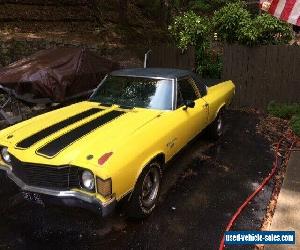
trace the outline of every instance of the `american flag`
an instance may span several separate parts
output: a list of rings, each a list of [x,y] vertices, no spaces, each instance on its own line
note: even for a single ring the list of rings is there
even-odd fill
[[[295,25],[300,26],[300,0],[260,0],[261,8],[265,11],[269,12],[272,15],[282,20]]]

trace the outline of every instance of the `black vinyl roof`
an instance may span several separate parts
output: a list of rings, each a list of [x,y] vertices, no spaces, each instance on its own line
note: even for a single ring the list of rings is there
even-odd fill
[[[133,68],[131,69],[127,69],[117,70],[110,73],[110,75],[115,76],[122,76],[139,77],[152,78],[156,78],[173,79],[183,77],[189,75],[193,72],[186,70],[177,69],[165,68]]]

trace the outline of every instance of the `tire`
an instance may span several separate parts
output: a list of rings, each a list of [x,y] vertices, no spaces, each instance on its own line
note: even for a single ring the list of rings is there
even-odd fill
[[[6,175],[5,171],[0,170],[0,215],[2,214],[5,208],[5,203],[3,197],[4,190],[3,192],[4,187],[6,187],[5,185],[6,179]]]
[[[5,182],[7,177],[6,178],[6,174],[5,171],[1,170],[0,169],[0,189],[4,189],[2,188],[1,187],[4,183]]]
[[[137,181],[133,192],[129,201],[127,205],[127,215],[131,218],[138,219],[142,219],[150,215],[155,208],[159,197],[161,185],[162,173],[161,165],[158,161],[154,161],[144,168]]]
[[[213,122],[209,125],[208,130],[208,135],[211,139],[216,140],[220,138],[223,134],[223,123],[224,125],[223,118],[223,113],[221,110]]]

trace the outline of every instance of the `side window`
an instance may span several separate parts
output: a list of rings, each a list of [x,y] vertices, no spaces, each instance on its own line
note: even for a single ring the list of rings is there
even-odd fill
[[[178,80],[178,93],[180,90],[182,97],[182,99],[185,100],[194,100],[198,99],[198,95],[196,93],[195,88],[188,79]]]
[[[192,77],[194,82],[197,86],[199,90],[200,96],[202,97],[206,95],[207,93],[207,88],[205,84],[204,85],[204,80],[199,77],[199,76],[194,73],[193,72]]]
[[[176,107],[179,108],[183,106],[184,104],[184,100],[183,100],[181,92],[179,88],[178,87],[177,94],[177,102]]]

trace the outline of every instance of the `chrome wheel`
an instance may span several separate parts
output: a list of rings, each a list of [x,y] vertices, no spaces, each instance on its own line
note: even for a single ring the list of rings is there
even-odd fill
[[[146,207],[150,207],[154,205],[156,201],[158,194],[160,183],[160,176],[159,167],[158,165],[157,167],[155,163],[153,163],[145,176],[144,181],[143,179],[141,198],[142,205]]]
[[[218,136],[221,136],[222,134],[222,128],[223,130],[222,125],[223,127],[221,116],[219,116],[217,122],[217,132]]]

